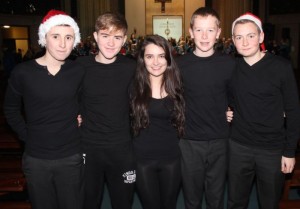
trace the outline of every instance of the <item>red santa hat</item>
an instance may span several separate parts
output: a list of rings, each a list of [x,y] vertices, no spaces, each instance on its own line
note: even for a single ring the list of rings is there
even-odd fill
[[[75,36],[75,39],[73,47],[74,47],[79,43],[81,38],[80,35],[79,28],[77,24],[74,19],[65,13],[65,12],[57,10],[50,10],[47,14],[43,19],[41,24],[40,24],[38,33],[39,39],[38,43],[43,47],[45,47],[46,43],[46,38],[45,40],[46,35],[52,27],[59,25],[68,25],[73,28]]]
[[[232,24],[232,36],[233,34],[234,28],[237,22],[241,20],[249,20],[254,22],[260,30],[262,32],[263,32],[262,23],[260,19],[260,18],[249,12],[246,13],[237,18]],[[261,50],[264,51],[265,51],[265,47],[264,43],[261,43]]]

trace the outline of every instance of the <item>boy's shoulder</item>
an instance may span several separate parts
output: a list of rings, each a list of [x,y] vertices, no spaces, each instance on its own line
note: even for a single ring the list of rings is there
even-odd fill
[[[14,68],[12,72],[14,74],[27,74],[31,71],[36,72],[36,69],[39,67],[35,60],[33,59],[34,60],[30,60],[17,64]]]
[[[88,56],[80,56],[76,58],[75,63],[79,64],[83,66],[87,66],[92,64],[95,63],[96,63],[95,60],[95,56],[90,55]]]

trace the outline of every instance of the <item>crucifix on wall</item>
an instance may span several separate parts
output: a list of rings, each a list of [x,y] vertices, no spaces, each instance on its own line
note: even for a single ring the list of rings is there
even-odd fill
[[[165,13],[165,3],[170,3],[173,1],[171,0],[155,0],[155,3],[161,3],[161,13]]]

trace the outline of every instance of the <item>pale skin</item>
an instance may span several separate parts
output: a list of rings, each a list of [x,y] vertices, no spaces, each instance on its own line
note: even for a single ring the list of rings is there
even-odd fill
[[[214,54],[215,50],[214,49],[214,45],[216,41],[219,37],[221,32],[221,28],[219,26],[219,22],[216,17],[209,15],[205,17],[201,16],[197,16],[194,20],[193,28],[190,28],[189,31],[191,38],[194,39],[195,44],[196,48],[195,47],[194,53],[196,56],[203,57],[208,57]]]
[[[152,95],[153,98],[163,98],[167,96],[167,93],[166,93],[164,88],[161,88],[161,85],[163,77],[167,67],[167,61],[165,58],[165,53],[162,47],[160,47],[154,44],[150,44],[145,47],[144,59],[145,65],[145,66],[149,74],[150,81],[151,85]]]
[[[93,34],[96,41],[99,49],[99,53],[95,56],[96,61],[104,64],[108,64],[113,63],[116,59],[117,55],[120,51],[127,38],[126,34],[121,30],[116,30],[114,27],[103,30],[99,30],[98,32],[94,32]]]
[[[37,63],[44,66],[47,66],[47,69],[53,76],[57,74],[65,60],[70,54],[72,52],[73,46],[75,40],[75,36],[73,28],[69,26],[53,26],[46,35],[46,51],[45,55],[37,59],[36,60]]]
[[[259,61],[266,54],[263,52],[261,52],[259,47],[262,42],[263,42],[264,38],[264,34],[258,30],[257,26],[253,23],[249,22],[249,23],[240,24],[236,24],[234,28],[234,32],[233,39],[235,46],[237,50],[243,57],[245,61],[246,62],[251,66]],[[286,174],[292,172],[296,163],[295,158],[290,158],[283,156],[282,155],[281,164],[281,171]]]

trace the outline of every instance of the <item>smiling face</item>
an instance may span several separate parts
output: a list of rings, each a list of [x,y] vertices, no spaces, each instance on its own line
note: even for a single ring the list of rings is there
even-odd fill
[[[260,32],[254,22],[248,22],[246,23],[237,23],[234,28],[233,33],[233,40],[236,48],[239,54],[240,54],[246,59],[251,59],[257,57],[259,57],[261,52],[260,49],[260,45],[263,41],[264,37],[264,33]]]
[[[190,34],[191,36],[194,40],[196,48],[195,49],[195,54],[198,56],[202,57],[206,57],[211,56],[214,52],[214,48],[213,48],[216,41],[219,37],[221,32],[221,30],[218,25],[218,21],[217,18],[211,15],[205,16],[201,16],[199,15],[195,17],[193,27],[189,29]]]
[[[127,37],[122,30],[116,30],[106,29],[104,30],[99,30],[98,32],[94,32],[94,37],[99,49],[99,52],[96,59],[102,63],[107,64],[114,62],[116,58],[116,56],[120,51],[122,47],[125,42]]]
[[[63,61],[69,56],[72,51],[74,42],[74,38],[75,36],[73,28],[69,26],[53,26],[46,35],[46,56],[51,59],[57,61]]]
[[[165,52],[163,48],[154,44],[150,44],[145,47],[144,58],[144,60],[145,66],[149,74],[151,80],[153,77],[154,79],[158,78],[162,79],[163,77],[164,72],[166,71],[167,65],[167,61],[165,57]]]

